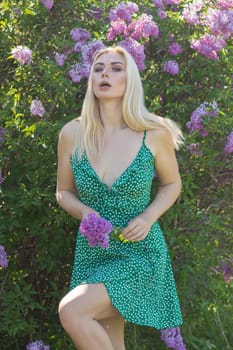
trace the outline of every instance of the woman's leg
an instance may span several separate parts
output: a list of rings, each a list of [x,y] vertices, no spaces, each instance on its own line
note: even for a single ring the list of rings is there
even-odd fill
[[[112,305],[104,284],[99,283],[97,284],[84,284],[75,288],[66,295],[61,301],[59,307],[59,314],[62,325],[73,341],[79,350],[114,350],[114,348],[107,330],[98,322],[104,320],[113,318],[120,315],[113,305]]]
[[[124,328],[125,322],[121,315],[119,313],[118,315],[109,319],[106,319],[98,322],[103,326],[103,327],[106,331],[113,345],[114,350],[125,350],[124,335]]]

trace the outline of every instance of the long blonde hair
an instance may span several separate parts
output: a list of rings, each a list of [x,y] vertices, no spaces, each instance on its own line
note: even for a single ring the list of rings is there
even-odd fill
[[[75,145],[73,153],[80,158],[85,153],[89,159],[92,159],[98,155],[102,148],[103,144],[103,135],[104,131],[100,115],[98,100],[94,94],[93,89],[93,67],[98,57],[99,57],[105,53],[112,52],[120,53],[124,57],[126,64],[126,89],[123,97],[122,106],[122,112],[124,123],[130,128],[135,131],[140,131],[163,128],[167,129],[171,135],[175,149],[179,149],[179,147],[183,142],[182,132],[175,122],[170,119],[161,117],[150,113],[145,106],[144,99],[144,93],[141,80],[138,69],[134,60],[130,54],[122,47],[117,46],[104,49],[98,51],[94,59],[91,70],[87,89],[82,108],[80,121],[78,124],[75,140]]]

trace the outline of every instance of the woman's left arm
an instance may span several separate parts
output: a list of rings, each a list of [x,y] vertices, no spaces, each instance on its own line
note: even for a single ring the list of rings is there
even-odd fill
[[[147,235],[153,223],[171,207],[179,196],[181,189],[181,181],[177,162],[173,144],[169,131],[163,129],[155,130],[148,132],[148,139],[149,147],[154,150],[155,158],[156,173],[158,174],[159,186],[156,196],[147,208],[139,215],[129,222],[127,226],[123,231],[123,236],[128,240],[132,240],[139,241],[144,239]]]

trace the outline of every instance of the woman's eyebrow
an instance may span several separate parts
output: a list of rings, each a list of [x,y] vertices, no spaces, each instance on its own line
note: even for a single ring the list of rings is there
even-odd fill
[[[114,62],[109,63],[112,65],[119,64],[124,65],[122,62],[118,61]],[[95,64],[95,66],[98,65],[104,66],[104,63],[100,62],[99,62]]]

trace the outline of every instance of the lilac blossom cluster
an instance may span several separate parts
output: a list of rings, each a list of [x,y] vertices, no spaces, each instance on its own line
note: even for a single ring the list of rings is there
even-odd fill
[[[226,283],[230,283],[230,282],[233,277],[233,258],[229,257],[224,261],[222,261],[220,266],[216,266],[218,267],[212,269],[213,271],[217,273],[221,273]]]
[[[181,46],[176,42],[171,42],[169,45],[169,52],[173,55],[175,56],[180,54],[183,50]]]
[[[209,3],[203,0],[195,0],[187,5],[186,5],[182,13],[184,20],[188,23],[192,25],[200,25],[204,27],[207,32],[200,38],[191,40],[191,47],[196,51],[206,57],[213,60],[217,60],[218,56],[217,52],[222,50],[226,45],[226,40],[232,36],[233,32],[233,1],[219,0],[215,3]]]
[[[70,33],[71,37],[75,42],[73,52],[81,54],[81,63],[79,63],[72,65],[68,73],[69,77],[71,78],[72,82],[76,83],[80,82],[82,78],[88,78],[90,73],[91,66],[95,55],[98,50],[105,48],[105,46],[102,41],[95,40],[87,42],[91,36],[89,32],[84,28],[74,28]]]
[[[153,20],[151,15],[143,14],[137,19],[132,19],[132,14],[138,12],[138,6],[131,2],[127,4],[123,2],[110,11],[110,16],[111,22],[110,26],[108,30],[107,37],[109,41],[113,41],[117,37],[122,35],[124,39],[116,44],[123,47],[131,54],[135,61],[140,71],[145,69],[144,59],[145,61],[144,46],[138,42],[143,39],[148,39],[149,37],[153,37],[157,38],[159,34],[158,26]]]
[[[215,118],[219,112],[218,106],[216,101],[213,102],[205,102],[199,106],[196,110],[193,111],[190,119],[191,120],[186,123],[187,128],[189,129],[189,133],[191,134],[195,131],[198,131],[203,137],[207,136],[209,132],[208,131],[205,127],[204,122],[205,124],[205,119],[209,117],[211,118]]]
[[[6,133],[6,129],[0,126],[0,148],[1,146],[2,145],[4,141],[4,137]]]
[[[183,340],[179,326],[174,328],[169,328],[161,330],[161,339],[165,344],[167,347],[176,350],[186,350],[186,347],[183,341]]]
[[[188,146],[187,148],[190,153],[194,156],[199,157],[203,155],[202,151],[200,149],[200,144],[198,143],[193,143],[189,145]]]
[[[17,60],[21,65],[29,65],[31,63],[32,53],[32,52],[28,47],[19,45],[19,46],[16,47],[12,49],[11,53],[12,53],[13,58]]]
[[[110,234],[113,228],[111,222],[103,218],[98,216],[93,213],[90,213],[87,217],[82,220],[80,226],[80,232],[83,236],[87,238],[89,245],[92,247],[100,246],[102,248],[108,248],[109,244]]]
[[[233,128],[232,130],[228,136],[227,139],[227,141],[224,148],[224,152],[228,154],[232,153],[233,151]]]
[[[49,346],[45,345],[43,341],[41,340],[39,340],[32,343],[30,343],[26,346],[26,350],[49,350],[50,348]]]
[[[40,3],[44,5],[46,9],[51,10],[54,4],[54,1],[52,0],[40,0]]]
[[[115,7],[115,8],[110,10],[109,19],[112,21],[122,20],[127,22],[131,22],[132,20],[132,15],[133,13],[137,13],[139,9],[137,4],[136,4],[132,2],[124,3],[126,2],[122,2]]]
[[[145,69],[145,65],[144,63],[145,59],[144,46],[137,41],[129,37],[119,42],[118,45],[124,48],[130,53],[132,57],[134,57],[136,63],[139,70],[143,70]]]
[[[0,245],[0,267],[5,268],[8,266],[7,254],[5,249],[4,246]]]
[[[157,6],[157,13],[160,18],[162,20],[168,17],[167,12],[165,11],[168,6],[172,5],[176,5],[180,4],[181,0],[152,0],[156,8]]]
[[[163,67],[163,71],[166,72],[171,73],[169,74],[174,75],[178,74],[179,70],[179,67],[177,62],[173,60],[169,60],[166,62],[165,63]]]
[[[30,107],[30,111],[33,116],[38,116],[43,117],[45,113],[45,109],[41,101],[39,100],[33,100],[31,103]]]
[[[220,37],[217,37],[213,35],[209,34],[205,34],[201,39],[197,40],[193,39],[192,41],[191,39],[191,48],[200,53],[204,56],[213,60],[217,60],[218,58],[217,52],[222,50],[226,45],[226,43],[224,39]]]

